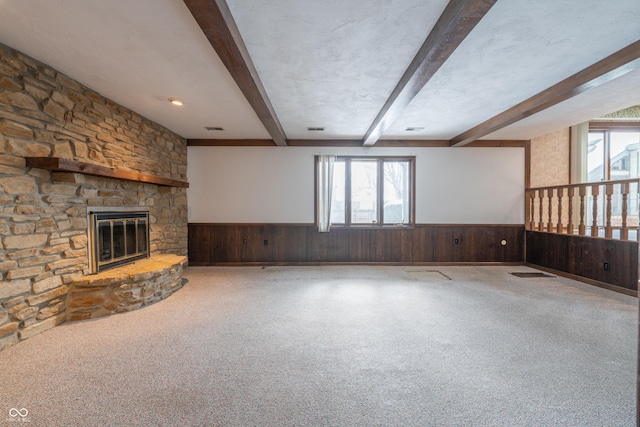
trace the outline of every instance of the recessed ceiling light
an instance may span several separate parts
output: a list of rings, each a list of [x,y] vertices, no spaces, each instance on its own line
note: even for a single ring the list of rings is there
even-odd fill
[[[320,132],[324,131],[324,127],[307,127],[307,130],[311,132]]]
[[[208,126],[204,129],[211,131],[223,131],[225,130],[221,127]]]
[[[419,131],[424,130],[424,127],[407,127],[405,130],[405,131],[410,132]]]
[[[178,98],[169,98],[168,100],[174,105],[179,106],[183,106],[184,104],[183,100],[182,100]]]

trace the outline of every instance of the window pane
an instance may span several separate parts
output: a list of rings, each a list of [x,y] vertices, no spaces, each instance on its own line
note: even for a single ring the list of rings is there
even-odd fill
[[[409,223],[409,214],[410,210],[409,195],[409,161],[385,161],[383,170],[384,176],[384,182],[383,218],[384,224],[405,224]]]
[[[640,144],[640,132],[631,132],[611,131],[609,139],[610,141],[610,180],[619,180],[635,178],[639,177],[638,168],[639,159],[638,152],[638,147]],[[611,201],[611,222],[613,226],[622,226],[622,211],[623,202],[619,184],[615,186],[613,197]],[[632,186],[631,191],[627,198],[627,224],[634,226],[637,225],[638,211],[638,195]]]
[[[124,221],[113,221],[113,258],[119,258],[125,256],[124,225]]]
[[[125,245],[126,255],[131,255],[136,254],[137,248],[136,224],[135,220],[129,220],[125,222],[125,240],[126,238]]]
[[[99,242],[98,253],[99,261],[110,261],[113,257],[113,249],[111,246],[111,225],[110,221],[98,221],[98,244]]]
[[[334,164],[333,183],[330,222],[333,224],[344,224],[346,216],[345,205],[345,161],[336,161]]]
[[[377,161],[351,161],[351,223],[356,224],[372,224],[377,223]]]
[[[148,241],[147,232],[147,224],[146,220],[141,219],[138,223],[138,252],[147,252],[147,239]]]
[[[610,132],[610,180],[617,180],[634,178],[638,177],[638,145],[640,141],[640,132]]]
[[[588,172],[587,182],[596,182],[605,180],[604,159],[605,152],[604,147],[604,132],[589,132],[588,141],[587,174]]]

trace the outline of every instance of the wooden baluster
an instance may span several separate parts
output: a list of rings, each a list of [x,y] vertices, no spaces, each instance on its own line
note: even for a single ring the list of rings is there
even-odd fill
[[[558,188],[557,191],[558,213],[558,220],[556,228],[557,233],[563,233],[562,214],[562,200],[564,189],[562,188]]]
[[[570,187],[567,189],[568,195],[568,215],[567,234],[573,234],[574,230],[574,227],[572,219],[573,217],[573,203],[574,187]]]
[[[538,190],[539,204],[539,214],[538,231],[543,231],[543,206],[544,190]]]
[[[628,207],[628,196],[630,188],[630,184],[628,183],[622,183],[620,188],[622,199],[622,222],[620,234],[620,240],[628,240],[628,227],[627,223]]]
[[[605,189],[606,198],[605,205],[606,220],[605,227],[605,237],[610,239],[613,237],[611,220],[612,212],[612,196],[614,187],[613,184],[606,184]]]
[[[591,192],[593,200],[593,220],[591,230],[591,237],[598,237],[598,227],[597,223],[598,215],[598,200],[600,184],[596,184],[592,186],[592,192]]]
[[[553,205],[552,201],[553,197],[553,189],[549,189],[547,190],[548,202],[548,213],[547,232],[552,232],[553,230],[552,217],[552,209]]]
[[[580,218],[578,230],[580,236],[584,236],[586,234],[585,217],[585,206],[586,186],[579,186],[580,208]]]
[[[525,224],[525,230],[529,230],[530,218],[530,192],[527,190],[525,190],[525,213],[524,218]]]
[[[529,211],[530,209],[529,225],[528,229],[530,230],[534,230],[535,216],[535,191],[530,191],[529,194]]]

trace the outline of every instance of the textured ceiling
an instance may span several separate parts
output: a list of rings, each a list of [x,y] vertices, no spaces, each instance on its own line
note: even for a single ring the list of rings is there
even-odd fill
[[[613,2],[594,1],[530,0],[498,1],[474,30],[409,106],[402,117],[387,130],[385,136],[402,137],[407,126],[424,126],[433,138],[449,139],[538,93],[626,46],[640,39],[640,4],[637,0]],[[615,30],[602,19],[609,15],[615,24]],[[622,101],[621,108],[632,105]],[[530,135],[516,139],[529,139]],[[587,115],[584,120],[593,118]],[[636,100],[640,91],[636,91]]]
[[[204,126],[224,126],[226,138],[269,138],[268,134],[196,23],[184,3],[179,0],[30,0],[10,1],[0,0],[0,42],[23,52],[56,68],[104,95],[187,138],[212,136]],[[185,106],[179,110],[166,101],[170,97],[184,98]]]
[[[188,138],[269,139],[269,134],[182,0],[0,0],[0,41],[54,67],[112,99]],[[447,0],[228,0],[227,4],[287,139],[361,139],[445,8]],[[386,139],[451,139],[640,39],[640,8],[637,0],[499,0],[383,134]],[[492,139],[528,139],[633,105],[640,104],[640,73],[639,69],[484,137]],[[184,98],[185,106],[177,109],[166,101],[170,97]],[[223,126],[224,132],[206,131],[205,126]],[[309,126],[326,128],[322,133],[307,132]],[[407,133],[406,127],[420,127],[425,129]]]
[[[324,138],[362,138],[420,47],[446,5],[447,0],[406,0],[402,1],[376,0],[333,0],[321,2],[302,2],[294,0],[228,0],[229,6],[271,101],[288,137],[293,139],[310,137],[307,127],[325,126]]]

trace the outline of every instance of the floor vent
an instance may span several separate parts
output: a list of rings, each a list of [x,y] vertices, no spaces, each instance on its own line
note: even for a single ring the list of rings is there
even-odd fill
[[[537,278],[552,277],[556,277],[554,276],[539,272],[511,272],[510,274],[520,278]]]

